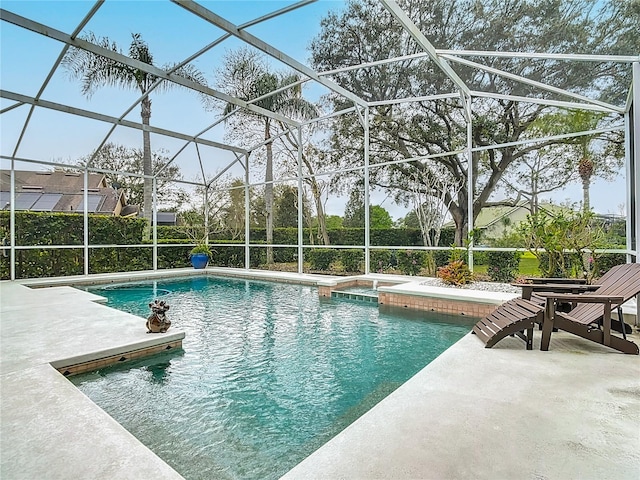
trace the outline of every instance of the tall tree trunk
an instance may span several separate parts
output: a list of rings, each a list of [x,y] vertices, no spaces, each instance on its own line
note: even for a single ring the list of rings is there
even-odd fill
[[[326,216],[322,202],[321,191],[315,177],[311,177],[306,179],[308,184],[310,185],[316,208],[317,218],[321,238],[324,245],[330,245],[326,224]],[[305,162],[309,171],[313,173],[311,165],[307,162]]]
[[[323,245],[330,245],[326,224],[326,218],[319,188],[315,179],[312,179],[312,190],[314,198],[316,205],[317,218]]]
[[[463,223],[460,223],[456,222],[455,224],[456,230],[455,228],[454,245],[457,246],[462,246],[463,240],[466,236],[465,231],[466,233],[466,221],[460,221]]]
[[[589,192],[590,186],[590,180],[586,179],[587,180],[583,179],[582,181],[583,197],[583,211],[585,212],[589,211],[590,207],[590,196]]]
[[[144,182],[143,203],[142,207],[143,211],[143,216],[147,221],[147,226],[145,235],[146,239],[150,239],[150,228],[152,216],[152,205],[153,201],[152,194],[152,179],[144,177]],[[150,139],[150,132],[143,128],[143,175],[152,175],[152,165]],[[146,96],[141,103],[141,116],[143,126],[149,126],[151,113],[151,100]]]
[[[271,246],[273,242],[273,159],[272,143],[268,142],[266,146],[265,199],[266,221],[266,233],[267,251],[266,260],[268,265],[272,265],[274,261],[273,258],[273,249]],[[268,141],[271,137],[270,132],[270,120],[266,118],[265,123],[264,139]]]
[[[593,162],[588,155],[585,147],[585,152],[583,153],[583,157],[580,161],[578,167],[579,174],[581,178],[582,182],[583,194],[583,211],[586,212],[590,209],[590,202],[589,193],[590,181],[593,174],[594,166]]]
[[[452,200],[448,202],[448,211],[455,225],[455,229],[454,246],[463,246],[463,242],[466,237],[468,228],[467,221],[468,216],[467,203],[467,197],[466,192],[458,191],[456,196],[456,200]]]

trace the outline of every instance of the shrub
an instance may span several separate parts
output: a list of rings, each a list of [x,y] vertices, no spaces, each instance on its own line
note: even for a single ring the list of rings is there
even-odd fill
[[[214,266],[244,268],[245,264],[245,252],[243,246],[224,246],[215,248],[217,252],[211,263]],[[254,261],[259,262],[260,258],[258,254],[258,258]],[[251,266],[258,266],[257,265],[249,265]],[[266,256],[266,252],[263,252]]]
[[[420,229],[400,228],[392,228],[388,229],[371,229],[370,234],[370,241],[372,246],[380,245],[399,246],[419,246],[423,244],[421,233]],[[364,236],[364,231],[362,231],[362,239]]]
[[[266,263],[266,248],[255,247],[250,249],[249,262],[251,268],[255,268]]]
[[[370,270],[374,272],[381,273],[390,268],[392,259],[392,255],[391,251],[387,250],[370,250]]]
[[[357,249],[345,249],[340,252],[339,256],[343,267],[345,271],[350,272],[361,272],[361,265],[364,258],[364,251]]]
[[[570,254],[563,254],[556,252],[537,252],[536,255],[539,262],[539,269],[543,278],[559,278],[575,276],[575,271],[582,271],[582,266],[581,262],[577,265],[577,269],[574,260]]]
[[[197,245],[191,249],[190,254],[192,255],[201,254],[205,254],[210,258],[211,258],[213,253],[212,252],[208,245],[204,244],[199,244]]]
[[[622,264],[626,263],[626,255],[619,253],[614,253],[610,254],[600,254],[596,256],[594,264],[592,266],[592,272],[593,277],[597,278],[601,276],[613,267]]]
[[[158,249],[158,268],[164,269],[165,268],[177,268],[190,266],[189,257],[189,253],[191,249],[190,245],[179,246],[163,246],[162,243],[185,243],[189,240],[180,240],[175,239],[171,240],[159,240]]]
[[[318,249],[314,249],[308,250],[305,256],[309,262],[312,270],[320,270],[324,271],[329,270],[330,265],[335,258],[337,253],[334,249],[320,248]]]
[[[455,262],[461,261],[466,264],[467,255],[468,251],[467,249],[457,248],[452,246],[449,251],[449,261],[446,263],[449,264]]]
[[[488,254],[491,252],[481,251],[474,251],[473,259],[474,265],[489,265],[489,261]]]
[[[275,247],[273,249],[274,263],[291,263],[297,261],[297,247]]]
[[[433,257],[435,262],[435,266],[438,267],[446,266],[449,261],[450,254],[449,250],[434,250],[433,253]]]
[[[582,276],[585,269],[584,260],[587,255],[587,251],[602,247],[604,236],[603,227],[594,221],[594,213],[590,211],[575,211],[564,208],[552,213],[548,211],[541,211],[536,214],[527,216],[527,220],[519,225],[519,231],[524,244],[539,260],[539,269],[544,277],[559,277]]]
[[[396,252],[397,257],[398,267],[404,275],[417,275],[425,265],[426,255],[424,251],[414,250],[401,250]]]
[[[519,270],[519,265],[521,256],[520,252],[500,251],[490,251],[486,253],[488,265],[487,273],[491,281],[505,283],[512,282],[518,274]]]
[[[162,225],[158,225],[157,229],[157,233],[158,239],[185,240],[189,240],[190,238],[183,227],[178,226]]]
[[[467,284],[472,281],[473,276],[467,265],[461,260],[455,260],[443,267],[440,267],[437,274],[439,278],[443,280],[445,283],[458,286]]]

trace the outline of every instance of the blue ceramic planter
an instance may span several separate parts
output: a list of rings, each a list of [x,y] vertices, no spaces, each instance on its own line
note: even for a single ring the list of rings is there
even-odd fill
[[[206,267],[208,263],[209,259],[208,255],[204,253],[198,253],[194,254],[191,254],[190,258],[192,264],[194,268],[198,269],[202,269]]]

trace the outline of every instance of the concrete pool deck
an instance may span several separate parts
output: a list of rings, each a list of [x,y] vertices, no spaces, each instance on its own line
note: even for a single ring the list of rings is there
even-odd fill
[[[523,342],[509,337],[492,349],[484,349],[482,343],[470,333],[379,404],[288,473],[284,478],[395,478],[472,479],[640,478],[640,356],[624,355],[561,332],[553,334],[550,352],[539,352],[539,331],[532,351],[525,351]],[[0,282],[0,404],[0,478],[5,479],[172,479],[181,477],[86,397],[51,366],[52,362],[97,351],[118,351],[123,345],[149,341],[142,319],[101,305],[97,296],[65,286],[33,290],[15,282]],[[243,272],[245,277],[314,283],[326,277],[268,272]],[[138,275],[92,276],[91,281],[116,281],[160,277],[169,272],[143,272]],[[68,279],[46,280],[49,284],[64,285]],[[230,273],[208,268],[207,273]],[[176,273],[194,274],[191,269]],[[640,335],[632,335],[639,344]]]
[[[0,479],[136,479],[151,478],[176,479],[183,478],[71,384],[52,364],[63,366],[76,364],[91,359],[104,358],[182,338],[184,334],[178,330],[156,335],[147,335],[142,318],[109,308],[99,303],[102,297],[67,286],[33,289],[11,282],[0,282]]]

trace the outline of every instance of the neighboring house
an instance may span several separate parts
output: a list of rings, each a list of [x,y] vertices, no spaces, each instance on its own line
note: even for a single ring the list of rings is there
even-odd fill
[[[484,207],[479,213],[475,223],[475,228],[481,231],[481,237],[483,241],[487,239],[498,239],[509,233],[528,217],[526,216],[530,214],[529,202],[523,201],[515,206],[496,206]],[[562,207],[550,204],[541,204],[537,208],[552,212]],[[443,227],[455,227],[453,222],[448,222]]]
[[[486,240],[502,238],[505,235],[510,233],[524,221],[530,213],[530,205],[528,201],[524,201],[515,206],[493,206],[483,208],[476,219],[475,227],[481,231],[481,243],[485,243]],[[625,216],[610,214],[596,214],[594,218],[594,222],[602,226],[606,232],[610,230],[616,225],[619,225],[618,229],[624,232],[624,228]],[[562,211],[568,212],[569,208],[549,203],[544,203],[537,206],[541,211],[553,214]],[[444,227],[454,227],[453,222],[448,222]]]
[[[495,239],[500,238],[509,233],[512,229],[517,227],[520,223],[526,220],[527,216],[531,213],[529,202],[524,201],[515,206],[498,206],[486,207],[481,210],[476,221],[476,228],[482,229],[482,239]],[[539,208],[544,210],[545,206],[540,205]]]
[[[80,173],[60,171],[21,171],[15,170],[15,210],[50,212],[82,213],[84,209],[84,175]],[[96,214],[119,216],[137,216],[140,209],[138,205],[127,205],[126,199],[123,192],[108,186],[106,176],[98,173],[89,173],[87,186],[88,212]],[[10,192],[11,172],[7,170],[0,170],[0,210],[9,210],[11,197]]]

